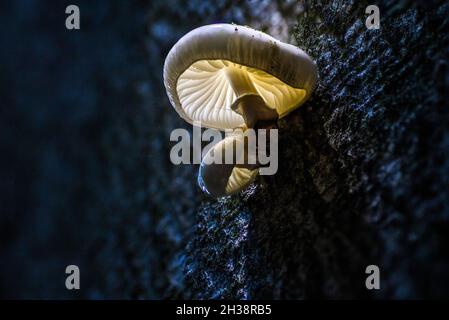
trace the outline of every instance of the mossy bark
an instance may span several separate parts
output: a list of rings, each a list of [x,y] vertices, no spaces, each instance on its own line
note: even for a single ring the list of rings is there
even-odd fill
[[[429,3],[419,6],[409,2],[385,1],[380,3],[381,30],[368,30],[365,26],[365,1],[322,1],[310,2],[306,12],[299,16],[294,35],[300,47],[310,54],[318,63],[320,79],[318,87],[310,100],[295,112],[280,121],[279,170],[277,175],[262,177],[248,190],[239,195],[216,201],[204,201],[198,213],[195,235],[188,248],[186,268],[191,297],[202,298],[392,298],[443,297],[449,295],[449,192],[449,110],[447,106],[449,75],[447,58],[449,51],[449,5],[445,3]],[[380,267],[381,290],[368,291],[365,286],[365,268],[372,263]]]

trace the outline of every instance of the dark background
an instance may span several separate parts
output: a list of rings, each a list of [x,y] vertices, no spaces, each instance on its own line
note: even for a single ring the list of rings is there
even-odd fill
[[[449,155],[449,90],[449,4],[445,1],[381,1],[372,4],[365,1],[83,1],[0,1],[0,298],[131,298],[148,299],[171,298],[289,298],[443,298],[449,295]],[[299,45],[317,61],[320,72],[320,83],[311,100],[280,123],[280,170],[274,177],[261,177],[244,193],[216,201],[203,196],[196,185],[196,166],[173,166],[169,160],[169,133],[177,127],[191,128],[177,116],[166,98],[162,77],[163,62],[170,48],[183,34],[202,24],[231,21],[264,30],[281,40]],[[364,287],[366,265],[377,264],[381,271],[381,290],[372,293]],[[81,267],[81,291],[65,290],[65,267],[71,263]],[[366,5],[378,4],[381,10],[381,30],[375,32],[364,27]],[[65,29],[65,7],[71,3],[81,7],[81,30]]]

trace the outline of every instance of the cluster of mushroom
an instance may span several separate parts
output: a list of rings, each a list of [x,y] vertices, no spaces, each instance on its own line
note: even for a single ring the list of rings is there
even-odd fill
[[[183,36],[171,49],[166,59],[164,67],[164,82],[170,102],[181,117],[191,124],[198,122],[204,127],[222,130],[239,128],[245,130],[249,128],[255,129],[276,127],[277,120],[285,116],[305,102],[311,94],[315,86],[317,78],[317,67],[310,57],[299,48],[289,44],[283,43],[264,33],[247,27],[230,24],[214,24],[198,28]],[[198,183],[204,192],[216,197],[228,195],[238,192],[250,184],[258,174],[258,167],[246,165],[210,164],[203,159],[199,171]],[[205,155],[205,159],[219,148],[223,148],[230,143],[245,143],[238,135],[231,135],[219,143]]]

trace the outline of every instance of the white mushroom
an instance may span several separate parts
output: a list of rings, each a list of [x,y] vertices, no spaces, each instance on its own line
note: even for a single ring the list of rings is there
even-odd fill
[[[247,27],[228,24],[215,24],[201,27],[190,32],[180,39],[169,52],[164,65],[164,82],[169,99],[179,115],[189,123],[200,122],[202,126],[221,130],[239,128],[255,128],[258,121],[275,121],[297,108],[312,94],[317,78],[317,69],[315,64],[307,54],[295,46],[281,42],[266,34]],[[241,169],[234,169],[227,179],[234,179],[239,182],[230,184],[238,187],[234,188],[228,187],[220,193],[229,194],[239,190],[248,184],[248,179],[254,179],[254,174],[241,175]],[[209,171],[202,164],[199,179],[204,188],[215,183],[200,175]],[[218,170],[216,175],[210,175],[211,179],[218,177]],[[210,194],[217,195],[216,191]]]
[[[256,177],[259,170],[254,157],[254,153],[248,153],[248,137],[240,133],[236,133],[225,138],[212,148],[204,157],[199,169],[198,183],[203,192],[215,197],[230,195],[235,193],[247,187]],[[232,150],[234,161],[232,164],[225,164],[226,150]],[[218,158],[220,159],[220,163],[213,163]]]

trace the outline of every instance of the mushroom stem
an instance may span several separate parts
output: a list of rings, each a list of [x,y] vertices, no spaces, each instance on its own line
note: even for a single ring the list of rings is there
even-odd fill
[[[271,108],[267,105],[259,94],[248,74],[239,66],[232,65],[225,68],[225,73],[237,97],[237,99],[231,107],[234,111],[242,115],[247,128],[255,128],[257,122],[262,121],[276,122],[279,116],[276,110]]]

